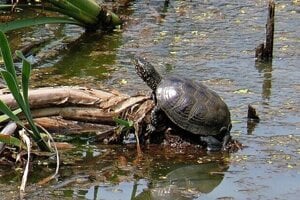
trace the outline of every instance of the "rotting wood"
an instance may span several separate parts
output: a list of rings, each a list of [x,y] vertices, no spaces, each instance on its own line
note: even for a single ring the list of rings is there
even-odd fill
[[[71,87],[63,87],[59,88],[42,88],[34,90],[29,90],[29,102],[32,109],[37,108],[53,106],[58,105],[65,105],[67,104],[72,105],[72,104],[84,106],[94,106],[100,103],[100,97],[90,93],[87,88]],[[13,109],[17,107],[16,102],[14,98],[11,94],[4,94],[0,95],[0,99],[5,103],[11,108]],[[106,99],[113,95],[102,91],[102,99]]]
[[[270,0],[269,2],[268,11],[268,15],[266,27],[266,40],[265,44],[263,43],[259,44],[257,48],[256,49],[255,56],[258,61],[270,60],[273,56],[273,48],[274,32],[274,28],[275,10],[275,4],[274,0]]]
[[[33,89],[29,91],[29,98],[32,114],[36,122],[45,128],[57,132],[70,133],[87,132],[86,131],[95,132],[96,140],[101,140],[109,138],[115,132],[117,125],[115,122],[115,118],[120,118],[135,122],[134,127],[137,131],[138,135],[142,134],[142,127],[151,121],[148,116],[154,105],[149,96],[143,95],[130,96],[116,91],[108,91],[84,88],[85,87],[61,87],[59,88],[45,88]],[[4,92],[0,96],[0,100],[4,101],[12,109],[18,107],[12,95]],[[22,120],[22,115],[19,116]]]
[[[72,120],[63,119],[62,117],[58,116],[54,116],[52,117],[47,117],[35,118],[35,122],[44,127],[50,132],[55,133],[59,133],[63,134],[65,133],[72,134],[93,133],[94,136],[93,141],[98,141],[102,142],[105,138],[108,142],[110,139],[114,134],[116,131],[116,127],[114,126],[108,125],[83,122]]]
[[[59,116],[53,116],[51,117],[45,117],[35,118],[34,121],[40,125],[44,127],[47,127],[47,130],[51,132],[61,132],[59,133],[68,132],[74,134],[87,132],[91,132],[97,130],[97,132],[105,132],[110,129],[114,129],[115,127],[110,125],[106,125],[100,124],[91,123],[85,122],[87,123],[80,122],[78,121],[65,119]]]

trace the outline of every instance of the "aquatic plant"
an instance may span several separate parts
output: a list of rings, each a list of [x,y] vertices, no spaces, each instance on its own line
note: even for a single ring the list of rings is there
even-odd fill
[[[29,100],[28,97],[29,81],[31,70],[31,65],[22,54],[20,51],[15,52],[19,58],[22,59],[22,65],[21,82],[19,82],[17,77],[15,68],[10,48],[6,37],[4,33],[0,30],[0,47],[2,56],[4,63],[4,68],[0,68],[0,74],[1,74],[16,102],[19,107],[24,115],[29,125],[30,129],[27,128],[17,115],[18,112],[13,112],[4,102],[0,100],[0,111],[9,117],[13,121],[26,130],[37,144],[40,149],[44,151],[51,151],[51,149],[46,142],[42,136],[38,128],[35,124],[30,110]]]
[[[58,13],[58,16],[49,16],[45,17],[43,16],[39,16],[32,18],[26,18],[12,21],[0,24],[0,31],[5,32],[21,28],[44,24],[73,24],[84,27],[88,30],[95,30],[101,28],[114,27],[121,24],[121,21],[119,17],[113,13],[106,10],[100,5],[93,0],[43,0],[41,4],[18,4],[10,5],[0,4],[0,10],[8,9],[25,8],[31,8],[45,10],[53,12]]]

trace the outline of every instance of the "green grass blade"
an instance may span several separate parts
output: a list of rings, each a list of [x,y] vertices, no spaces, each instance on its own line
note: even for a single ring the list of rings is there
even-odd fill
[[[16,146],[20,148],[22,147],[22,141],[15,137],[9,135],[1,134],[0,135],[0,142],[2,142],[6,144]]]
[[[32,129],[33,133],[36,135],[40,135],[40,134],[34,123],[31,112],[29,102],[28,94],[29,86],[29,82],[31,71],[31,65],[29,61],[25,58],[21,51],[16,51],[16,55],[20,58],[22,59],[22,81],[21,83],[22,87],[22,91],[24,103],[24,108],[23,112],[25,113],[27,120]]]
[[[29,103],[28,95],[29,85],[29,81],[31,70],[31,64],[25,59],[23,59],[22,76],[22,89],[23,97],[25,105],[25,107],[30,115],[31,117],[31,113]]]
[[[16,82],[16,79],[14,79],[13,75],[7,71],[3,70],[0,71],[0,72],[8,87],[10,91],[14,97],[16,101],[22,110],[24,111],[24,102],[22,97],[18,86]]]
[[[4,34],[0,30],[0,41],[1,41],[0,45],[2,53],[6,59],[5,66],[6,64],[6,69],[0,69],[0,73],[5,81],[10,91],[18,105],[23,112],[28,122],[30,127],[32,130],[31,134],[34,140],[38,145],[41,150],[52,151],[48,145],[44,140],[41,135],[33,120],[29,105],[28,94],[29,82],[31,67],[30,63],[28,62],[20,52],[17,52],[17,55],[22,58],[23,62],[22,75],[22,89],[23,93],[21,95],[20,89],[18,84],[14,66],[12,60],[11,54],[7,40]],[[0,110],[5,114],[11,119],[20,125],[25,128],[21,121],[18,118],[1,100],[0,103]]]
[[[31,65],[27,59],[24,56],[21,51],[16,51],[16,55],[20,58],[22,59],[22,83],[21,81],[22,86],[23,98],[25,102],[26,108],[28,108],[29,110],[27,112],[31,113],[30,112],[29,103],[28,96],[29,82],[31,71]]]
[[[17,79],[16,76],[15,68],[13,62],[11,51],[6,37],[4,33],[1,31],[1,27],[0,29],[0,46],[1,52],[5,66],[7,71],[10,72],[15,79],[15,80]],[[1,26],[1,23],[0,25]]]
[[[48,24],[73,24],[81,26],[83,26],[83,24],[73,19],[65,17],[37,17],[35,18],[28,18],[17,20],[12,21],[0,24],[0,31],[5,32],[22,28],[29,27],[37,25]]]
[[[9,119],[11,118],[7,115],[5,114],[1,115],[0,116],[0,123],[1,123],[8,120]],[[23,111],[19,108],[11,112],[15,115],[17,115],[21,113]]]
[[[23,100],[21,99],[16,97],[18,96],[19,94],[21,98],[20,92],[17,84],[16,81],[11,73],[5,70],[0,69],[0,73],[2,76],[2,77],[5,81],[10,91],[16,100],[18,104],[20,100],[21,101]]]
[[[0,111],[9,117],[9,118],[17,123],[21,122],[20,121],[19,119],[10,109],[4,102],[0,100]]]

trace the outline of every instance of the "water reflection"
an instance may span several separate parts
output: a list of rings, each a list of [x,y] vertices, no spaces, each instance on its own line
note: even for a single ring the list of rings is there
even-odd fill
[[[248,135],[252,135],[252,134],[254,131],[256,127],[258,122],[255,121],[251,119],[248,119],[247,122],[247,133]]]
[[[228,169],[227,165],[214,162],[209,163],[193,165],[187,165],[181,166],[171,171],[164,176],[157,179],[149,180],[142,179],[128,182],[122,182],[116,185],[109,185],[101,184],[93,186],[87,190],[83,191],[83,190],[80,191],[81,195],[88,199],[104,199],[108,197],[111,199],[122,199],[125,197],[131,197],[130,199],[138,200],[143,199],[183,199],[191,199],[204,193],[207,194],[214,190],[222,181],[224,177],[224,172]],[[69,197],[74,196],[78,197],[79,191],[74,191],[68,194]]]
[[[104,146],[100,145],[90,150],[100,152],[97,155],[91,154],[71,163],[67,165],[69,159],[72,159],[72,155],[77,152],[85,151],[88,149],[77,149],[76,152],[69,152],[71,157],[67,160],[68,155],[64,154],[63,159],[65,165],[61,166],[59,179],[46,190],[53,190],[53,192],[46,192],[50,197],[96,199],[191,199],[203,194],[209,194],[223,181],[224,173],[229,169],[229,164],[227,161],[230,155],[222,153],[209,153],[195,149],[180,149],[166,148],[162,146],[152,146],[144,149],[142,158],[136,157],[135,146],[122,147],[118,146]]]
[[[260,73],[263,75],[262,89],[262,93],[261,95],[262,99],[265,104],[268,104],[272,94],[272,60],[268,61],[256,61],[255,63],[255,67],[258,71]],[[255,128],[257,125],[258,121],[250,119],[248,119],[247,122],[247,134],[250,135],[254,132]]]
[[[224,173],[228,168],[228,166],[216,162],[207,163],[196,165],[188,165],[180,167],[166,174],[166,176],[158,180],[153,180],[150,185],[148,189],[143,192],[133,199],[190,199],[203,193],[209,193],[215,189],[222,181],[224,177]]]
[[[96,33],[92,34],[84,34],[75,42],[68,46],[68,54],[63,56],[55,63],[51,63],[51,68],[46,64],[41,68],[34,73],[33,77],[34,81],[40,85],[44,83],[45,85],[56,81],[56,84],[67,85],[72,84],[70,85],[83,84],[88,85],[103,79],[109,77],[111,72],[115,69],[116,61],[116,56],[115,52],[117,48],[121,45],[121,34],[115,33],[104,35],[100,33]]]
[[[271,61],[265,62],[255,62],[255,66],[258,71],[263,74],[262,94],[262,99],[267,101],[270,99],[272,91],[272,59]]]

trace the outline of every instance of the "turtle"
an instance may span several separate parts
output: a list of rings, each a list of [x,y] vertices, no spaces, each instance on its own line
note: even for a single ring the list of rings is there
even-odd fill
[[[203,84],[194,80],[177,75],[169,75],[162,77],[153,66],[144,58],[136,55],[133,59],[137,75],[151,88],[155,105],[151,113],[150,132],[161,131],[167,127],[161,124],[166,116],[174,127],[194,135],[199,135],[201,141],[205,143],[208,151],[218,151],[226,148],[227,143],[230,141],[231,120],[229,108],[218,94]]]

